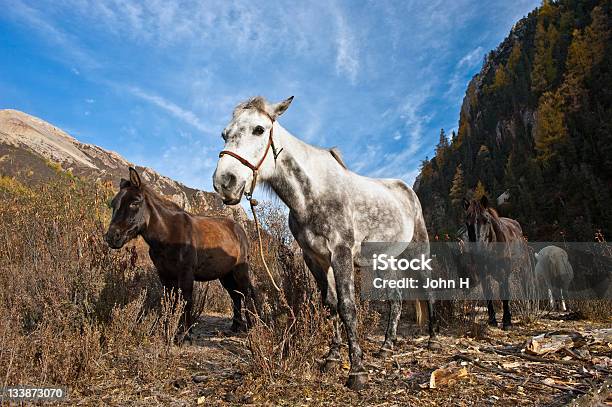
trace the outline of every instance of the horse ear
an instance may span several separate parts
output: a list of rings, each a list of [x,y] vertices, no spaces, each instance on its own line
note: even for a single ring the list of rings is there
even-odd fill
[[[131,185],[130,181],[123,178],[122,178],[120,182],[120,189],[122,189],[131,186]]]
[[[133,167],[129,167],[130,181],[132,185],[138,188],[140,188],[142,184],[141,181],[141,180],[137,172]]]
[[[470,205],[469,201],[465,198],[463,198],[463,206],[466,211],[468,209]]]
[[[487,208],[489,203],[486,195],[483,195],[480,200],[482,207],[486,209]]]
[[[276,104],[272,106],[272,115],[271,113],[272,118],[276,120],[279,116],[285,112],[291,103],[294,97],[295,96],[291,96],[283,101]]]

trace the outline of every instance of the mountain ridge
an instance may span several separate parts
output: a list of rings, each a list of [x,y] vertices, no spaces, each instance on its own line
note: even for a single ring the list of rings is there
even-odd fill
[[[60,128],[42,119],[15,109],[2,109],[0,113],[0,174],[13,177],[23,182],[42,182],[56,176],[54,165],[76,176],[102,182],[110,182],[117,188],[121,178],[127,177],[127,170],[130,165],[138,170],[142,178],[160,194],[178,204],[185,210],[219,214],[231,217],[243,223],[248,217],[240,206],[230,207],[223,205],[221,198],[215,193],[192,188],[161,174],[150,168],[133,164],[116,152],[108,150],[94,144],[83,143]]]

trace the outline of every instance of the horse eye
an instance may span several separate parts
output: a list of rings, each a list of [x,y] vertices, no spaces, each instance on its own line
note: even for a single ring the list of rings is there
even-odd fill
[[[139,201],[133,201],[135,202],[131,202],[129,206],[130,206],[131,209],[135,209],[139,207],[141,202]]]
[[[262,126],[258,125],[259,126],[255,126],[255,128],[253,130],[253,134],[258,135],[259,135],[263,134],[265,130]]]

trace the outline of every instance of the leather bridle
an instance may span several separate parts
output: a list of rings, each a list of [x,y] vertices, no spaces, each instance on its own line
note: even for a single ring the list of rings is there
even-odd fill
[[[272,124],[270,129],[268,141],[264,154],[260,160],[254,165],[246,159],[242,157],[238,154],[228,150],[224,150],[219,153],[219,159],[225,155],[228,155],[238,160],[242,164],[250,169],[253,173],[252,181],[250,189],[244,193],[248,200],[251,201],[256,184],[259,169],[267,157],[270,148],[272,148],[274,158],[275,162],[282,149],[277,152],[273,140],[273,132],[275,119],[266,112],[261,112],[264,114],[270,119]]]

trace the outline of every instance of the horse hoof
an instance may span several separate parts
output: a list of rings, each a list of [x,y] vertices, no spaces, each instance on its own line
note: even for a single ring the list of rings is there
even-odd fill
[[[489,320],[488,323],[488,325],[492,327],[496,327],[498,326],[498,322],[495,320]]]
[[[364,388],[368,381],[368,374],[364,370],[359,372],[353,372],[349,373],[349,377],[345,386],[354,391],[358,391]]]
[[[512,324],[510,323],[503,323],[502,329],[505,331],[511,330],[512,328]]]
[[[393,354],[393,350],[384,346],[383,345],[374,355],[375,357],[381,359],[385,359],[389,357]]]
[[[340,365],[340,360],[338,359],[328,358],[323,361],[323,362],[321,366],[321,371],[325,373],[330,372],[334,370]]]

